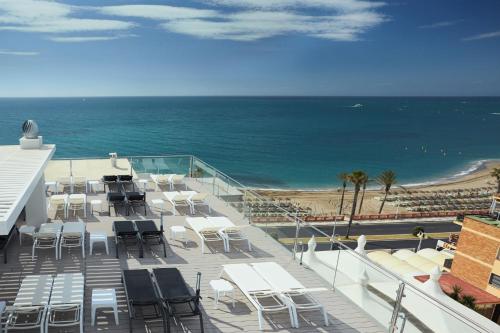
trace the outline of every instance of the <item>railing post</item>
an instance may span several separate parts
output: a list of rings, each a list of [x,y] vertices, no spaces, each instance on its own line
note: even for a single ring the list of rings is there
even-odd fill
[[[213,195],[216,195],[215,190],[216,173],[215,171],[214,171],[212,186],[212,191]]]
[[[193,176],[193,167],[194,161],[193,163],[194,156],[191,155],[190,158],[189,173],[189,177],[192,178]]]
[[[401,303],[404,296],[405,283],[401,281],[400,282],[399,287],[397,291],[397,295],[393,311],[389,328],[389,333],[394,333],[398,332],[397,321],[399,317],[401,307]]]
[[[295,219],[296,225],[296,230],[294,242],[293,253],[293,258],[295,261],[296,257],[298,243],[298,239],[300,230],[300,223],[296,213]]]

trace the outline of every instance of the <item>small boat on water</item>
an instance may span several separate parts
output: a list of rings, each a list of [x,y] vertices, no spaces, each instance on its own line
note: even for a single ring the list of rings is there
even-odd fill
[[[363,105],[358,103],[359,104],[354,104],[354,105],[350,107],[354,108],[358,108],[363,107]]]

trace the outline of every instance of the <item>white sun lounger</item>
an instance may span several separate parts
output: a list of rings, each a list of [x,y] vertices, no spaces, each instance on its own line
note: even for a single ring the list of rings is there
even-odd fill
[[[307,289],[294,277],[280,265],[274,262],[263,262],[261,263],[252,263],[251,265],[260,276],[269,283],[272,288],[286,297],[293,306],[297,327],[299,326],[298,320],[297,311],[304,311],[319,310],[322,312],[326,326],[330,325],[329,324],[326,312],[323,305],[320,303],[309,294],[312,292],[323,292],[328,290],[325,288],[319,288]]]
[[[174,175],[172,174],[151,174],[151,178],[154,182],[156,186],[156,190],[159,190],[161,186],[169,186],[170,183],[169,182],[170,177]]]
[[[190,205],[188,201],[189,195],[183,194],[179,192],[175,191],[170,191],[172,192],[163,192],[163,194],[167,200],[171,203],[172,207],[172,215],[176,215],[177,210],[176,209],[177,206],[184,206],[190,208]]]
[[[251,244],[249,240],[241,231],[242,227],[243,228],[247,226],[237,226],[230,220],[226,217],[222,216],[220,217],[207,217],[208,222],[213,226],[219,228],[219,233],[224,240],[225,240],[226,252],[230,252],[230,241],[247,241],[248,246],[248,250],[251,251],[252,249]]]
[[[32,260],[34,260],[35,250],[38,249],[47,249],[54,248],[55,252],[56,260],[59,258],[58,247],[61,232],[63,223],[61,222],[53,222],[51,223],[45,223],[41,225],[38,232],[33,235],[33,240],[34,238],[32,249]]]
[[[259,326],[260,330],[264,329],[262,323],[263,317],[263,312],[276,312],[286,310],[288,310],[292,327],[296,327],[295,319],[291,305],[284,302],[282,296],[273,290],[273,289],[252,267],[247,264],[230,264],[222,266],[221,277],[226,277],[236,285],[247,298],[253,306],[257,309]]]
[[[206,193],[199,193],[195,191],[180,191],[181,194],[185,195],[189,195],[188,199],[187,199],[189,206],[190,204],[191,213],[194,214],[195,212],[195,206],[207,206],[210,214],[211,212],[211,208],[208,202],[208,194]]]
[[[62,257],[62,247],[68,248],[77,247],[81,247],[82,251],[82,257],[85,258],[85,239],[86,227],[85,223],[81,222],[67,222],[64,223],[62,232],[59,243],[59,259],[63,258]]]
[[[219,233],[220,227],[216,227],[209,223],[207,219],[203,217],[197,217],[193,218],[191,217],[186,218],[186,222],[190,227],[197,235],[201,241],[201,250],[204,254],[204,248],[205,242],[209,242],[222,241],[224,245],[224,249],[226,252],[226,243]]]
[[[47,312],[47,308],[51,294],[53,279],[52,275],[31,275],[25,277],[22,282],[13,305],[12,309],[8,311],[7,320],[5,324],[5,331],[11,330],[24,331],[39,328],[41,333],[45,330],[44,324]]]
[[[170,176],[168,180],[170,186],[170,190],[174,190],[175,189],[175,185],[184,185],[186,191],[187,189],[187,185],[184,181],[185,175],[175,174],[174,174]]]
[[[55,278],[53,283],[49,306],[47,311],[46,328],[46,332],[48,332],[48,327],[67,327],[80,325],[80,333],[83,333],[83,317],[84,295],[84,278],[82,273],[67,273],[65,274],[58,274]],[[58,314],[65,314],[65,316],[58,316]]]

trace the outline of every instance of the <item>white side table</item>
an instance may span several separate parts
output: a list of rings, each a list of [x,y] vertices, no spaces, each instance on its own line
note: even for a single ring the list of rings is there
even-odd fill
[[[94,326],[95,324],[95,318],[96,310],[100,308],[112,308],[114,313],[115,323],[117,326],[119,322],[118,319],[117,303],[115,289],[109,288],[111,289],[92,289],[91,316],[91,325]]]
[[[92,192],[97,193],[97,187],[100,183],[100,181],[96,180],[89,180],[88,182],[87,180],[88,188],[89,188],[89,192]]]
[[[89,252],[90,255],[92,255],[93,248],[93,244],[101,242],[105,244],[106,252],[106,254],[110,255],[109,254],[108,241],[107,234],[102,232],[103,233],[99,232],[100,233],[90,233],[89,240],[90,247]]]
[[[102,200],[96,199],[90,201],[91,209],[91,215],[93,215],[96,206],[99,206],[99,213],[103,212],[102,211]]]
[[[171,226],[170,229],[171,240],[175,240],[179,237],[184,244],[185,246],[187,242],[185,237],[186,233],[186,228],[183,226]]]
[[[165,205],[165,204],[164,200],[160,199],[152,199],[151,201],[153,205],[154,208],[159,210],[160,212],[164,211]]]
[[[19,231],[19,242],[21,246],[22,244],[22,240],[23,234],[26,235],[32,236],[33,235],[35,231],[35,227],[33,226],[23,225],[18,229]]]
[[[139,179],[138,182],[141,186],[142,185],[144,193],[145,192],[147,192],[147,189],[149,181],[148,179]]]
[[[52,186],[53,190],[50,192],[57,194],[58,190],[57,182],[55,181],[46,181],[45,184],[46,188],[46,192],[47,192],[52,189],[51,188]]]
[[[220,296],[224,296],[228,293],[231,292],[232,296],[232,301],[233,309],[235,306],[235,297],[234,290],[233,286],[226,280],[221,279],[217,280],[211,280],[209,283],[211,287],[214,292],[214,308],[216,308],[217,309]]]

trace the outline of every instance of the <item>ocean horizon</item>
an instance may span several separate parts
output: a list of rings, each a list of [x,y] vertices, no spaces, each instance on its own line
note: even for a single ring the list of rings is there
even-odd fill
[[[0,98],[0,111],[3,127],[0,137],[0,144],[17,144],[21,133],[21,123],[27,119],[35,119],[46,142],[57,144],[56,158],[107,157],[109,152],[117,152],[119,156],[194,154],[229,175],[249,186],[282,189],[322,189],[338,187],[337,173],[364,169],[372,179],[384,170],[390,169],[396,172],[400,184],[426,183],[469,173],[481,168],[485,161],[500,159],[498,144],[500,140],[500,97],[353,97],[273,96],[179,97],[90,97]]]

